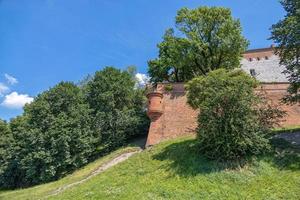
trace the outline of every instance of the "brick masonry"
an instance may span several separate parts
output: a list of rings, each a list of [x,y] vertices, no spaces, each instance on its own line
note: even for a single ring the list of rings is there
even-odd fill
[[[171,92],[165,89],[166,84],[158,84],[156,91],[157,95],[148,96],[149,103],[148,110],[149,115],[151,119],[151,123],[148,135],[146,146],[154,145],[166,139],[175,138],[179,136],[184,135],[194,134],[197,126],[197,119],[198,111],[191,108],[187,103],[186,94],[183,83],[174,83]],[[288,83],[264,83],[256,90],[264,89],[269,100],[276,104],[279,104],[281,98],[286,94],[286,90],[288,86]],[[286,105],[282,105],[281,108],[287,112],[287,116],[286,116],[282,125],[283,126],[300,125],[300,104],[291,106]]]

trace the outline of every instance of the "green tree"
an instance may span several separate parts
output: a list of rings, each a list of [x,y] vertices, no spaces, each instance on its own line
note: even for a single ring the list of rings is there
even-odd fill
[[[93,120],[94,127],[99,138],[99,145],[104,145],[107,149],[111,149],[123,144],[131,137],[138,134],[145,133],[148,126],[149,120],[147,119],[144,105],[145,99],[143,90],[135,87],[134,73],[132,73],[132,68],[128,69],[131,71],[124,71],[111,67],[106,67],[105,69],[96,72],[93,78],[86,84],[86,95],[87,101],[93,111],[94,121]]]
[[[26,186],[25,180],[26,172],[22,167],[22,162],[21,164],[22,159],[26,156],[27,149],[32,148],[32,146],[27,143],[31,140],[32,136],[29,134],[28,129],[26,117],[23,115],[15,118],[11,120],[10,124],[9,124],[12,137],[11,141],[8,146],[10,155],[6,157],[7,159],[7,164],[5,168],[0,175],[1,184],[0,186],[4,188],[10,188]]]
[[[240,70],[226,71],[224,68],[209,72],[207,76],[201,76],[193,79],[187,83],[187,93],[188,102],[194,109],[199,109],[197,135],[200,151],[209,158],[214,159],[226,160],[231,159],[237,159],[247,155],[258,154],[269,148],[269,144],[266,136],[269,132],[270,128],[277,122],[277,118],[284,114],[275,107],[267,106],[263,98],[254,94],[254,89],[258,84],[256,80],[249,76],[244,72]]]
[[[3,170],[3,166],[5,166],[6,159],[5,158],[9,143],[11,142],[12,135],[11,134],[8,124],[4,121],[0,119],[0,175]]]
[[[1,186],[4,182],[5,181],[3,176],[1,176],[6,170],[9,164],[10,160],[12,156],[11,148],[10,147],[13,142],[13,138],[9,126],[6,121],[4,121],[0,119],[0,184]]]
[[[287,73],[289,80],[291,84],[288,90],[289,94],[285,99],[286,101],[291,103],[300,102],[300,91],[299,93],[300,85],[300,0],[282,0],[281,3],[284,8],[287,12],[283,20],[281,20],[276,24],[272,25],[272,34],[271,39],[273,39],[278,46],[276,49],[276,53],[280,56],[280,64],[285,65],[286,67],[285,73]]]
[[[10,125],[14,140],[14,151],[8,169],[1,175],[5,178],[4,186],[9,187],[22,187],[55,180],[63,176],[67,173],[82,166],[83,164],[87,163],[90,157],[95,150],[96,139],[91,128],[91,113],[89,107],[84,101],[84,97],[80,89],[72,83],[68,82],[62,82],[49,90],[37,96],[31,104],[25,106],[23,115],[11,121]]]
[[[248,45],[248,41],[241,35],[242,30],[239,20],[234,19],[232,18],[230,9],[217,7],[198,7],[200,8],[193,9],[183,8],[178,11],[176,18],[176,26],[177,30],[172,29],[168,29],[163,37],[163,41],[158,45],[159,51],[159,55],[156,59],[148,61],[149,67],[148,71],[151,78],[151,82],[160,82],[164,81],[173,82],[182,82],[190,80],[194,77],[201,75],[205,75],[210,71],[220,68],[232,69],[240,67],[240,61],[242,54],[246,49]]]

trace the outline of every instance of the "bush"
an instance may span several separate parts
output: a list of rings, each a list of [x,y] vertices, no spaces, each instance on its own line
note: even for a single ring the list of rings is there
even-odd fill
[[[31,104],[25,106],[24,114],[11,121],[10,125],[14,141],[12,148],[11,157],[8,166],[4,172],[0,174],[2,181],[2,187],[24,187],[36,184],[55,180],[63,176],[67,173],[87,163],[90,156],[95,150],[95,138],[91,126],[90,110],[88,106],[84,101],[83,95],[78,87],[72,83],[66,82],[62,82],[49,90],[37,96]]]
[[[110,150],[125,143],[130,138],[138,134],[147,133],[146,129],[148,128],[149,120],[146,115],[145,108],[145,97],[143,89],[135,88],[135,80],[132,73],[111,67],[107,67],[101,71],[97,71],[92,79],[88,81],[85,88],[86,98],[93,112],[94,119],[93,122],[95,130],[99,137],[98,144]]]
[[[240,70],[228,71],[224,69],[220,69],[211,72],[206,76],[201,76],[194,79],[187,83],[188,96],[188,102],[194,109],[200,109],[200,113],[198,119],[197,137],[199,142],[199,148],[202,153],[210,159],[229,160],[237,159],[248,155],[259,154],[269,149],[269,142],[266,136],[273,124],[277,122],[276,118],[283,114],[275,107],[265,106],[265,99],[261,96],[255,95],[254,88],[258,85],[257,81]]]

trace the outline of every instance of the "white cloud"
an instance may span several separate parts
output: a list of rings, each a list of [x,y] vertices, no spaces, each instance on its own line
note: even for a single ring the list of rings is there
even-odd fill
[[[18,81],[15,77],[14,77],[8,74],[4,74],[4,75],[6,79],[9,84],[13,85],[19,82]]]
[[[5,96],[4,101],[0,104],[8,108],[17,108],[15,109],[21,108],[27,103],[31,103],[33,100],[33,98],[26,94],[18,94],[17,92],[13,92]]]
[[[137,85],[138,87],[142,87],[144,86],[148,83],[150,79],[146,74],[138,73],[135,75],[135,77],[137,81]]]
[[[9,86],[8,88],[5,84],[1,83],[0,84],[0,97],[4,95],[5,93],[9,91]]]

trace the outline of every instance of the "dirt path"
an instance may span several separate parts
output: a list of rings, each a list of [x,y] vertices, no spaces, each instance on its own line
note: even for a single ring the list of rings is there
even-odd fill
[[[93,177],[114,166],[126,160],[133,155],[142,151],[142,149],[140,149],[132,152],[124,153],[116,157],[100,166],[88,176],[85,178],[79,181],[69,184],[63,186],[52,192],[47,196],[44,198],[57,195],[70,188],[85,182]]]
[[[294,145],[300,146],[300,131],[292,133],[282,133],[275,136],[275,138],[280,138],[284,139]]]

